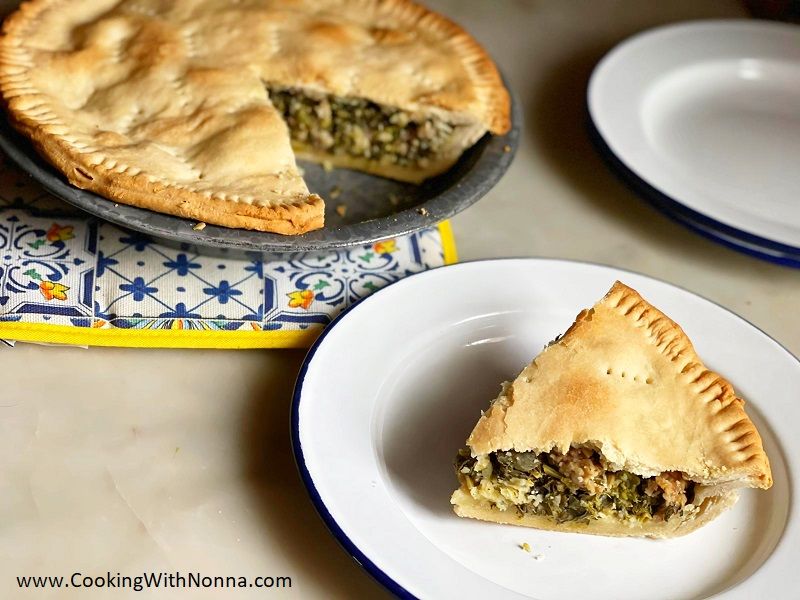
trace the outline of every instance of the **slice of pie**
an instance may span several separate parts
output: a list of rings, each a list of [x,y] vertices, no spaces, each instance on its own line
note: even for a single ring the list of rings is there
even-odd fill
[[[495,66],[475,40],[448,19],[406,0],[34,0],[26,3],[6,21],[0,47],[0,88],[12,125],[32,140],[37,149],[74,184],[113,200],[215,224],[289,234],[301,233],[323,226],[323,199],[309,192],[294,161],[296,155],[416,183],[448,169],[466,149],[487,132],[502,134],[509,130],[509,98]]]
[[[478,422],[455,462],[460,486],[450,500],[459,516],[544,529],[616,536],[671,537],[686,534],[714,518],[736,501],[740,487],[770,488],[772,473],[758,433],[743,409],[744,403],[725,379],[705,367],[681,328],[630,288],[618,282],[593,308],[582,311],[567,332],[548,346],[512,383],[508,383]]]

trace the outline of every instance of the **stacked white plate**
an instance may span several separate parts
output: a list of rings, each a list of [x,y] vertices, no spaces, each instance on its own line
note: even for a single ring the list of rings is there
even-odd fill
[[[800,27],[769,22],[732,20],[692,22],[658,28],[633,37],[613,49],[596,67],[588,87],[588,105],[591,124],[598,147],[618,173],[656,207],[689,228],[724,245],[781,264],[800,267]]]

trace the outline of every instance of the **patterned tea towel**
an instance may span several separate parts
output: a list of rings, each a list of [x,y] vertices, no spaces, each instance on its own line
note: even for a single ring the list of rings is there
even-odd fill
[[[87,346],[218,348],[307,347],[342,309],[380,288],[405,276],[456,261],[455,246],[448,223],[407,236],[330,253],[309,253],[278,261],[242,261],[201,256],[188,250],[160,245],[144,235],[124,230],[91,217],[46,193],[32,180],[0,157],[0,339]]]

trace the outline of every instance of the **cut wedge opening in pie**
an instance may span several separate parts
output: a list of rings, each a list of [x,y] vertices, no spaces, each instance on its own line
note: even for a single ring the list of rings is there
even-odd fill
[[[704,366],[682,329],[633,290],[618,281],[592,309],[582,311],[567,332],[546,347],[513,382],[504,384],[500,395],[483,414],[456,459],[455,467],[460,486],[450,499],[458,516],[544,529],[618,536],[672,537],[685,534],[710,521],[735,502],[742,487],[770,488],[773,479],[759,434],[729,382]]]
[[[287,124],[296,156],[317,161],[328,161],[335,166],[352,168],[403,181],[418,183],[449,168],[467,147],[471,146],[486,131],[481,125],[441,111],[412,111],[379,104],[364,98],[336,96],[315,91],[279,86],[268,86],[270,99]]]
[[[446,170],[485,133],[504,134],[510,128],[510,99],[494,64],[475,40],[450,20],[409,0],[90,0],[31,0],[5,21],[0,48],[0,90],[12,125],[30,139],[38,151],[78,187],[91,190],[115,201],[220,225],[296,235],[324,225],[324,200],[309,191],[295,162],[296,156],[417,184]]]

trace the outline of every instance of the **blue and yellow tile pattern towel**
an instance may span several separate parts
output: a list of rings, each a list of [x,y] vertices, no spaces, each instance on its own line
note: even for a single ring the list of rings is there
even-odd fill
[[[342,309],[382,287],[408,275],[455,261],[455,246],[447,223],[404,237],[330,253],[298,255],[289,260],[272,262],[229,260],[198,255],[187,248],[162,246],[147,237],[97,220],[44,192],[38,185],[7,162],[0,162],[0,339],[65,344],[140,347],[233,348],[282,347],[307,347]]]

